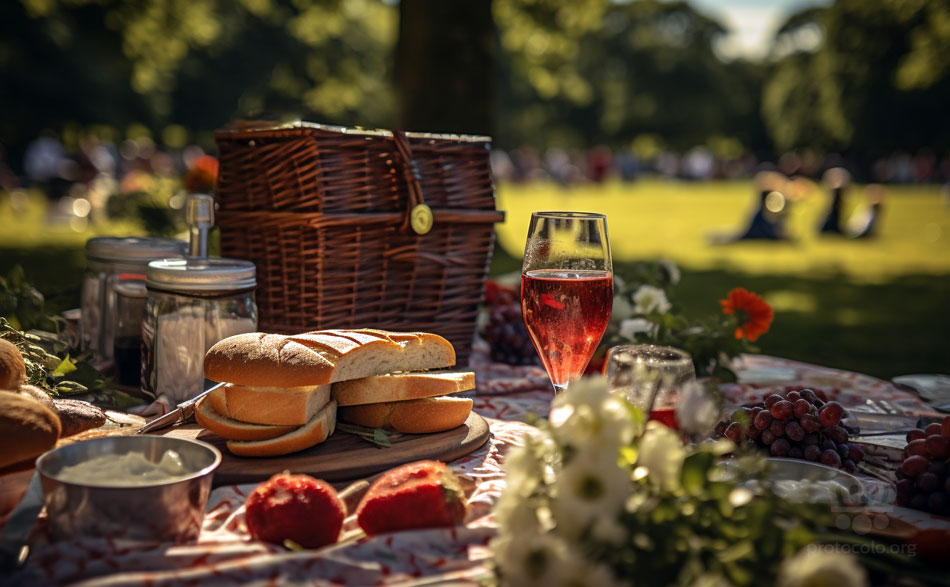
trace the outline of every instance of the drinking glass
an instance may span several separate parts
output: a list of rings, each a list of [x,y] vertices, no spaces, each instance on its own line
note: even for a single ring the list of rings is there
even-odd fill
[[[692,360],[689,354],[677,348],[645,344],[616,346],[609,349],[605,367],[605,375],[611,390],[624,395],[629,401],[643,410],[649,417],[673,429],[678,429],[675,411],[681,386],[696,379]]]
[[[533,212],[530,222],[523,261],[521,295],[523,315],[527,330],[557,393],[582,375],[605,331],[610,318],[613,296],[612,264],[607,234],[606,217],[602,214],[578,212]]]

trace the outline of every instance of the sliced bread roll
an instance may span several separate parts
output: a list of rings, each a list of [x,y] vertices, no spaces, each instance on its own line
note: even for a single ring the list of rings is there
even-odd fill
[[[281,436],[265,440],[253,441],[230,440],[226,443],[228,450],[235,455],[245,457],[268,457],[284,455],[306,449],[323,442],[332,434],[335,428],[337,407],[335,402],[329,401],[307,424]]]
[[[302,426],[311,421],[314,415],[330,401],[331,385],[286,388],[257,387],[229,384],[223,388],[225,393],[226,414],[229,418],[247,423],[274,425]]]
[[[211,407],[220,415],[230,418],[230,413],[227,407],[226,391],[224,387],[219,387],[212,390],[208,397],[208,401],[211,403]]]
[[[472,399],[446,396],[414,400],[385,402],[344,407],[340,408],[340,419],[359,425],[374,428],[391,427],[400,432],[414,434],[439,432],[456,428],[464,423],[472,409],[473,403]]]
[[[215,381],[224,381],[251,386],[279,386],[292,387],[322,384],[383,374],[394,371],[413,371],[449,367],[455,364],[455,352],[450,342],[437,335],[422,333],[395,333],[367,330],[325,330],[290,336],[272,335],[261,333],[240,334],[220,340],[206,354],[204,366],[205,377]]]
[[[475,385],[475,375],[471,372],[449,372],[445,373],[397,373],[338,382],[332,385],[332,396],[339,407],[377,403],[384,401],[402,401],[440,396],[473,389]]]
[[[271,439],[291,432],[298,427],[292,426],[278,426],[264,425],[241,422],[222,415],[216,411],[209,396],[199,401],[195,409],[195,417],[199,425],[225,439],[234,440],[254,441]]]

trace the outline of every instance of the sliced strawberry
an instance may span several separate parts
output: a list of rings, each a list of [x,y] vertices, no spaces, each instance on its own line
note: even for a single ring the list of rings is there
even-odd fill
[[[345,516],[345,507],[333,487],[324,481],[305,475],[293,475],[284,473],[276,475],[256,488],[247,498],[245,518],[251,537],[271,543],[283,544],[287,539],[306,548],[315,548],[337,542]]]
[[[447,527],[462,523],[465,516],[464,495],[457,478],[445,464],[437,461],[420,461],[398,467],[387,472],[372,485],[358,507],[356,513],[358,525],[369,535],[412,529],[436,527]]]

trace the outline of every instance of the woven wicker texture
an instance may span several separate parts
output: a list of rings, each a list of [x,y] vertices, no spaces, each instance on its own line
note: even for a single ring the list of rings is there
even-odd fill
[[[444,336],[455,345],[459,365],[467,364],[494,239],[494,222],[503,220],[503,213],[496,211],[489,162],[489,138],[356,131],[313,125],[297,125],[285,128],[220,130],[215,134],[221,160],[216,193],[223,256],[251,260],[257,265],[259,328],[266,332],[290,333],[329,328],[374,328],[430,331]],[[419,236],[409,227],[408,214],[412,207],[423,202],[432,208],[434,223],[430,232]]]

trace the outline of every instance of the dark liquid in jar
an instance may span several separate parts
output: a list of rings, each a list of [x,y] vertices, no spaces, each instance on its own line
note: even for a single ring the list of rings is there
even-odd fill
[[[125,386],[139,386],[141,377],[142,341],[141,337],[120,337],[115,340],[114,347],[114,357],[116,368],[116,375],[118,384]]]

